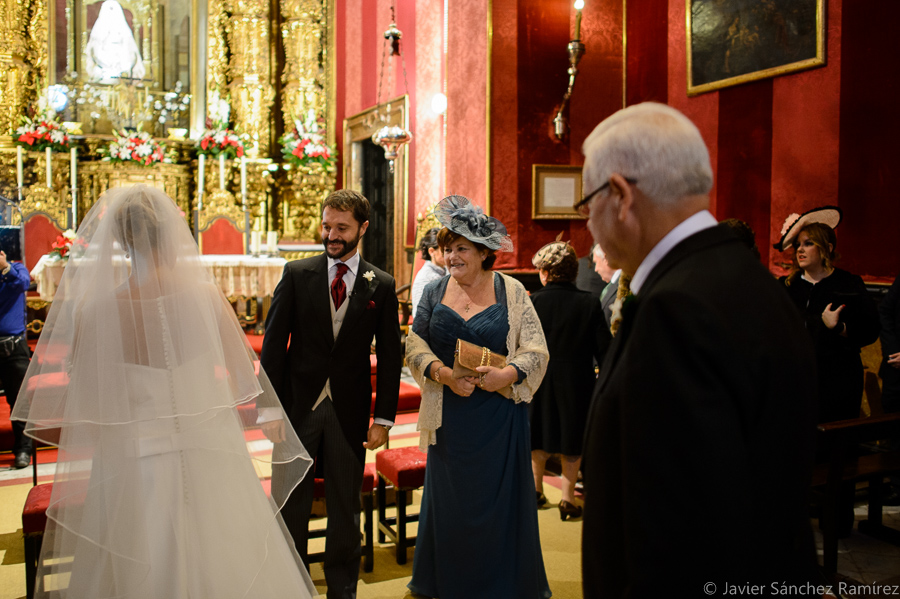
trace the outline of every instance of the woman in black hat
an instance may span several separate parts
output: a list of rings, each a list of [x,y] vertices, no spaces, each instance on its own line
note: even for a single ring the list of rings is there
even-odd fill
[[[527,407],[544,376],[549,355],[539,319],[524,287],[516,280],[491,270],[497,251],[512,251],[512,243],[502,223],[488,216],[462,196],[448,196],[439,203],[434,212],[443,227],[438,237],[450,275],[426,286],[407,343],[407,364],[421,388],[422,398],[419,415],[420,447],[428,457],[410,590],[429,597],[482,597],[518,599],[544,599],[551,596],[543,563],[530,461],[530,443]],[[491,353],[506,356],[506,367],[477,366],[477,375],[454,377],[454,353],[458,340],[478,346],[475,355],[489,363]]]
[[[780,279],[794,303],[801,312],[816,349],[819,381],[819,423],[859,417],[864,379],[859,349],[876,341],[879,331],[879,323],[874,301],[868,296],[864,283],[860,277],[834,266],[837,259],[835,228],[841,220],[840,208],[827,206],[812,210],[802,215],[790,215],[786,221],[781,241],[774,245],[776,249],[794,248],[793,268],[790,274]]]

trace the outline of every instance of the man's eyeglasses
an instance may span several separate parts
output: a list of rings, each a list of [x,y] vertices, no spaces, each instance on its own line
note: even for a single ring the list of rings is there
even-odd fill
[[[608,181],[590,193],[586,195],[577,203],[574,206],[575,211],[581,215],[586,217],[589,216],[590,210],[590,202],[594,196],[610,186],[610,181]],[[637,183],[636,179],[625,177],[625,181],[633,185]]]

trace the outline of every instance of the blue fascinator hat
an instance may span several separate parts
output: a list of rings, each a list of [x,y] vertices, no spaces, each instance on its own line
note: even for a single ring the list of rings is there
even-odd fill
[[[513,250],[513,243],[507,232],[506,227],[498,220],[485,214],[481,208],[471,203],[469,199],[460,195],[451,195],[442,199],[435,207],[434,214],[437,219],[444,227],[474,243],[479,243],[492,250],[509,252]]]

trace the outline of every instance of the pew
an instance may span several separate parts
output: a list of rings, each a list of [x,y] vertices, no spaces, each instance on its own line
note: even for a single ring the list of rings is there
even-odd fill
[[[820,527],[823,533],[823,568],[828,575],[833,575],[837,572],[838,550],[837,531],[841,488],[844,483],[853,484],[864,481],[868,482],[868,519],[859,522],[858,529],[860,533],[900,546],[900,532],[882,524],[882,502],[884,495],[884,477],[900,473],[900,449],[895,448],[859,456],[859,444],[885,439],[900,437],[900,412],[884,415],[819,424],[817,438],[820,448],[824,449],[825,461],[816,465],[812,479],[813,495],[820,505]]]

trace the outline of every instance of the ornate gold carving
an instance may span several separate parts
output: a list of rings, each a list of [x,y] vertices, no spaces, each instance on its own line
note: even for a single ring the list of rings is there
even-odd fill
[[[321,204],[335,185],[335,174],[326,170],[320,165],[315,163],[309,166],[291,169],[287,172],[286,181],[281,190],[281,202],[279,209],[282,236],[286,239],[308,242],[317,242],[320,238],[321,216]]]
[[[46,32],[46,11],[42,0],[4,0],[0,6],[0,37],[3,41],[0,53],[0,132],[5,133],[15,129],[19,124],[19,120],[28,105],[35,96],[35,84],[36,74],[33,66],[41,64],[40,52],[44,53],[43,63],[46,70],[46,37],[37,45],[33,42],[42,29]]]
[[[46,187],[46,154],[42,152],[26,152],[24,158],[24,183],[23,196],[20,209],[25,221],[34,214],[43,214],[50,218],[59,229],[66,229],[68,225],[68,213],[71,206],[70,173],[70,160],[68,154],[56,153],[51,154],[52,188]],[[11,175],[15,181],[15,153],[10,153],[9,157],[12,166]],[[19,214],[13,213],[13,223],[19,223]]]
[[[191,198],[193,190],[193,175],[190,165],[159,163],[145,167],[134,165],[114,164],[107,161],[91,161],[79,166],[79,223],[83,219],[83,215],[89,210],[104,192],[113,187],[128,186],[144,184],[159,188],[172,198],[188,219],[191,209]]]

